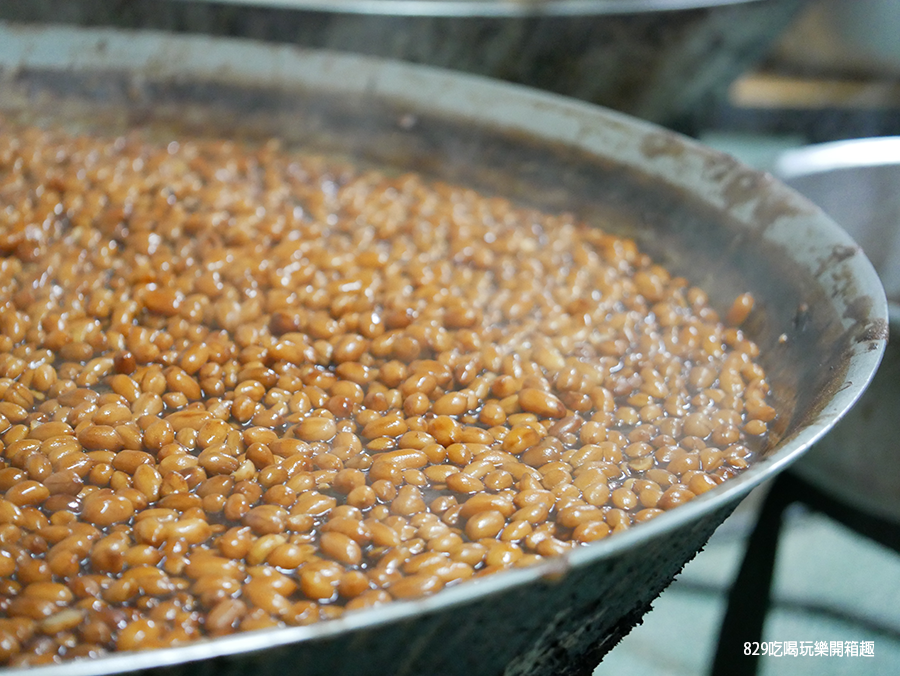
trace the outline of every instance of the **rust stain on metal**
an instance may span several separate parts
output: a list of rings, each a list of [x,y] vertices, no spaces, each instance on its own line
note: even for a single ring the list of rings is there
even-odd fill
[[[665,132],[654,133],[648,134],[639,147],[641,151],[648,159],[663,157],[681,158],[685,153],[685,147],[678,137],[671,133]]]
[[[888,324],[886,321],[879,319],[869,324],[857,340],[860,342],[874,342],[884,340],[888,340],[889,336],[889,329]]]

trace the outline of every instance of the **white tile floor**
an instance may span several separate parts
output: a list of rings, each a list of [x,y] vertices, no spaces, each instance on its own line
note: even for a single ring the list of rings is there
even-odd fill
[[[775,573],[773,609],[768,616],[763,639],[769,641],[874,641],[874,657],[774,657],[762,659],[760,676],[893,676],[900,673],[900,555],[842,527],[826,517],[797,508],[788,512],[779,547]],[[699,676],[709,670],[728,589],[743,555],[747,533],[754,520],[753,497],[750,505],[740,510],[719,529],[706,548],[690,563],[672,586],[660,597],[642,623],[610,653],[593,676]]]

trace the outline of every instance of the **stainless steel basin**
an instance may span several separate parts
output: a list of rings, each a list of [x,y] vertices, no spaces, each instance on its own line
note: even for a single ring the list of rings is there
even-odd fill
[[[862,246],[882,279],[888,297],[891,338],[878,373],[859,404],[796,466],[795,471],[812,483],[854,507],[900,524],[900,441],[898,437],[900,409],[900,136],[836,142],[811,146],[786,153],[778,161],[774,171],[790,185],[819,205],[832,217]]]

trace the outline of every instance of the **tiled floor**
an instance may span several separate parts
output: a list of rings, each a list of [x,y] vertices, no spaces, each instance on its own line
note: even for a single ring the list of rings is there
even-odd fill
[[[826,656],[771,657],[762,659],[760,676],[875,676],[900,674],[900,556],[818,514],[796,508],[788,513],[779,546],[774,585],[774,602],[765,627],[764,641],[874,641],[874,657]],[[720,528],[703,552],[690,563],[635,630],[614,649],[595,672],[595,676],[699,676],[709,671],[728,589],[743,555],[747,533],[755,518],[754,507],[759,495]]]

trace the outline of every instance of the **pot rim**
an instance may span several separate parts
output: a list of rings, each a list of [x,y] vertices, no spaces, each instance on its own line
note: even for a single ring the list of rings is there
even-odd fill
[[[900,165],[900,136],[884,136],[852,139],[814,144],[785,151],[777,158],[772,172],[781,179],[786,180],[838,170],[893,165]]]
[[[179,0],[183,2],[212,2],[261,8],[324,12],[331,13],[389,16],[458,17],[599,16],[671,12],[761,2],[766,0]]]

